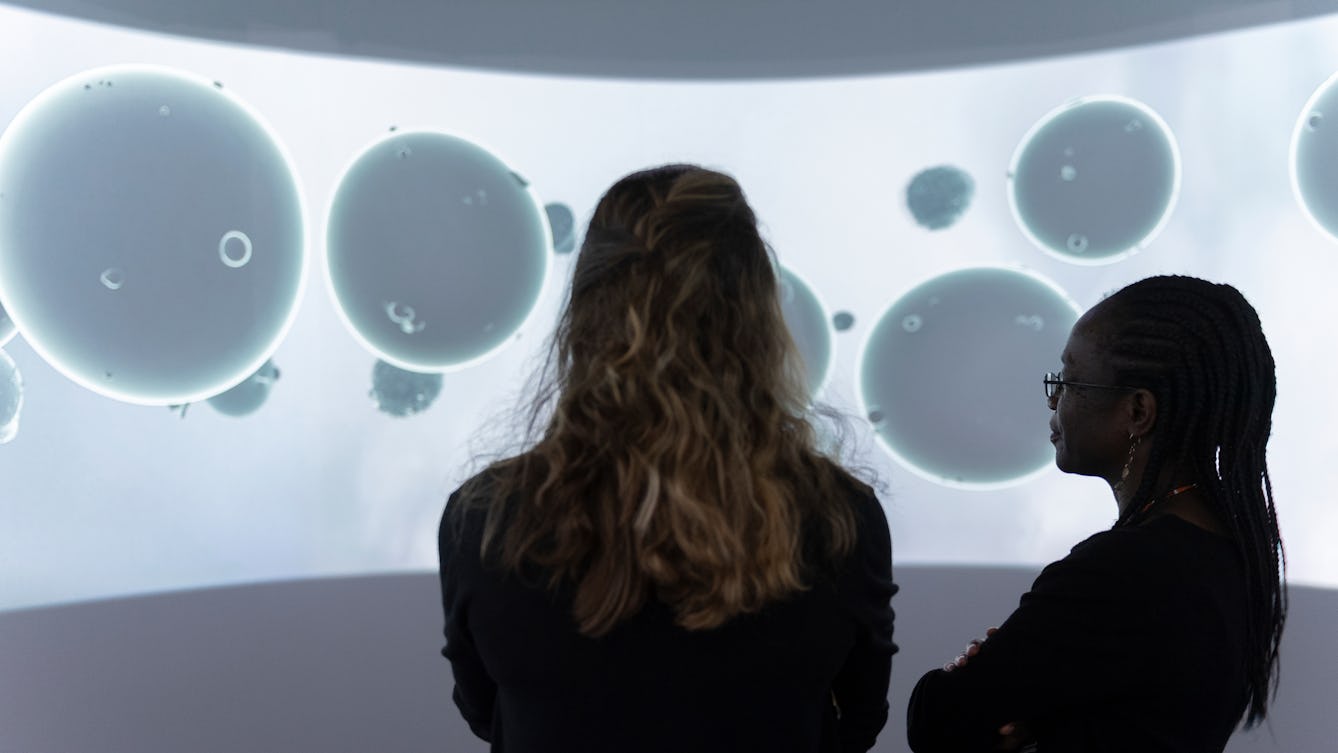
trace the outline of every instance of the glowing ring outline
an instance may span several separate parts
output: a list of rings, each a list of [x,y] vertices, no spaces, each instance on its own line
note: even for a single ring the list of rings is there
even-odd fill
[[[253,247],[252,242],[246,234],[240,231],[232,230],[224,234],[220,240],[218,247],[219,256],[224,265],[234,269],[243,267],[251,260],[253,253]],[[240,260],[234,259],[227,253],[227,246],[228,240],[240,240],[244,248],[244,254]]]
[[[125,280],[125,276],[124,271],[117,267],[108,267],[100,276],[100,281],[108,290],[115,291],[119,290],[123,287]]]

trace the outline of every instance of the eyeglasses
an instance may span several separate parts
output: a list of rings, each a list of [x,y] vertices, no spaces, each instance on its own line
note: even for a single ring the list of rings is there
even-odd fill
[[[1119,385],[1107,385],[1079,382],[1062,379],[1060,372],[1048,372],[1044,375],[1043,382],[1046,397],[1049,401],[1056,399],[1061,393],[1063,388],[1068,386],[1123,391],[1131,391],[1138,388]]]

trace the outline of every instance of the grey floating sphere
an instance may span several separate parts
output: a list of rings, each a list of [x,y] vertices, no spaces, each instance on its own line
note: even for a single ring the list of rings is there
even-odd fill
[[[426,372],[456,369],[484,359],[511,341],[538,301],[549,267],[548,231],[542,207],[500,159],[469,141],[442,133],[400,131],[379,140],[358,157],[339,182],[329,213],[326,255],[336,305],[357,340],[378,357],[401,368]]]
[[[274,385],[280,377],[280,372],[271,359],[267,360],[261,368],[237,385],[222,393],[208,399],[209,405],[222,414],[235,417],[247,416],[259,409],[266,401]]]
[[[1338,118],[1326,118],[1325,114],[1338,113],[1338,73],[1323,83],[1312,95],[1300,112],[1293,132],[1290,157],[1290,174],[1295,198],[1305,214],[1321,232],[1331,239],[1338,240],[1338,178],[1334,169],[1338,155]]]
[[[922,476],[951,486],[990,487],[1016,482],[1048,466],[1054,457],[1047,428],[1049,412],[1040,383],[1043,372],[1054,369],[1079,311],[1055,285],[1033,274],[1003,268],[986,267],[959,270],[928,280],[894,301],[874,325],[860,359],[859,376],[860,396],[881,445],[894,457]]]
[[[1009,172],[1008,194],[1014,216],[1024,234],[1046,252],[1063,260],[1081,264],[1109,263],[1122,259],[1147,245],[1168,219],[1179,194],[1180,162],[1175,140],[1167,124],[1145,104],[1119,97],[1091,97],[1075,100],[1047,114],[1026,135],[1015,152]]]
[[[118,66],[82,73],[52,86],[23,108],[0,140],[0,299],[26,341],[57,370],[93,391],[128,402],[156,405],[183,404],[213,395],[256,370],[280,342],[294,316],[305,273],[305,229],[299,188],[284,152],[265,125],[241,100],[188,73],[148,66]]]
[[[544,208],[550,227],[553,239],[554,253],[565,254],[572,252],[575,247],[575,220],[573,211],[566,204],[558,203],[548,203]]]
[[[781,309],[792,338],[798,347],[806,368],[810,395],[815,397],[825,384],[832,361],[832,336],[826,312],[813,290],[790,270],[782,268],[780,282]]]
[[[836,331],[841,332],[847,331],[853,327],[855,320],[853,314],[845,311],[840,311],[833,315],[833,326]]]
[[[944,229],[956,223],[968,208],[973,197],[975,184],[970,175],[958,168],[946,165],[929,168],[916,174],[906,188],[906,203],[916,222],[920,225],[931,230]]]
[[[0,349],[0,444],[5,444],[13,440],[17,434],[19,426],[19,419],[23,401],[23,387],[21,375],[15,363],[8,354]]]
[[[374,366],[372,377],[373,385],[370,395],[381,412],[397,417],[404,417],[422,412],[431,406],[442,390],[443,376],[439,373],[419,373],[402,369],[378,359]]]

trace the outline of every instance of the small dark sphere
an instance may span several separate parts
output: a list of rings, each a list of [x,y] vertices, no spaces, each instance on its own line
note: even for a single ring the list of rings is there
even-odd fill
[[[939,230],[955,224],[968,208],[974,193],[974,180],[965,172],[958,168],[950,166],[936,166],[922,171],[915,175],[906,189],[906,200],[908,208],[918,224],[931,230]]]
[[[552,233],[554,251],[559,254],[566,254],[572,252],[575,248],[575,220],[573,211],[567,205],[560,203],[549,203],[544,208]]]
[[[209,398],[207,402],[212,408],[222,414],[233,417],[244,417],[256,412],[267,400],[274,383],[280,378],[280,372],[271,359],[267,361],[255,373],[237,385],[222,393]],[[180,406],[179,415],[184,419],[189,403]]]
[[[404,417],[422,412],[431,406],[442,390],[443,378],[441,374],[425,374],[402,369],[378,359],[374,366],[372,377],[373,386],[369,393],[380,411],[391,416]]]
[[[853,327],[855,320],[853,314],[845,311],[840,311],[833,315],[833,325],[836,330],[842,332],[847,331]]]

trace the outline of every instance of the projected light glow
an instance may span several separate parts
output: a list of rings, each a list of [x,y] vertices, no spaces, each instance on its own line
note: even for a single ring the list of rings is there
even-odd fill
[[[1331,239],[1338,240],[1338,172],[1333,167],[1338,164],[1338,74],[1334,74],[1318,88],[1302,108],[1294,129],[1290,151],[1290,172],[1293,191],[1299,204],[1307,217],[1320,231]]]
[[[522,434],[509,420],[543,355],[590,212],[616,178],[653,165],[694,161],[736,176],[787,274],[786,320],[802,350],[815,398],[857,418],[852,460],[881,477],[899,562],[1037,566],[1114,520],[1105,484],[1053,471],[1040,374],[1055,367],[1074,313],[1141,276],[1180,272],[1236,284],[1258,309],[1278,361],[1279,398],[1269,458],[1293,580],[1338,586],[1337,511],[1323,501],[1338,483],[1329,417],[1338,414],[1338,362],[1314,335],[1315,323],[1338,319],[1338,255],[1333,252],[1338,186],[1328,187],[1330,95],[1338,17],[1121,50],[930,72],[796,80],[635,81],[467,70],[287,52],[161,36],[0,6],[0,148],[0,303],[0,339],[24,377],[23,432],[0,449],[0,546],[9,573],[0,608],[240,582],[432,568],[443,495],[491,451],[503,451]],[[184,419],[126,403],[183,404],[209,400]],[[301,277],[308,230],[323,273]],[[304,193],[325,211],[308,227],[302,217]],[[152,539],[152,553],[129,557],[122,542]],[[937,305],[914,291],[944,283]],[[129,118],[129,128],[98,128],[111,115]],[[1232,96],[1198,95],[1230,79]],[[107,68],[128,58],[157,64]]]
[[[1020,227],[1037,246],[1067,261],[1082,264],[1102,264],[1116,261],[1149,244],[1169,217],[1178,195],[1180,166],[1174,137],[1165,122],[1147,106],[1124,97],[1085,97],[1066,104],[1043,117],[1021,141],[1009,169],[1009,199]]]
[[[1003,268],[969,268],[938,276],[911,289],[889,306],[867,337],[858,369],[864,411],[884,447],[910,470],[947,485],[981,489],[1017,484],[1049,468],[1054,454],[1043,429],[1050,413],[1038,385],[1041,375],[1055,362],[1081,310],[1056,285],[1034,274]]]
[[[0,292],[9,314],[27,342],[70,379],[98,393],[129,402],[157,405],[191,402],[223,391],[256,370],[277,346],[295,314],[304,276],[303,208],[289,162],[264,124],[240,100],[196,77],[166,68],[114,65],[67,78],[31,101],[0,137]]]
[[[813,289],[789,269],[782,267],[780,283],[780,302],[785,321],[805,365],[810,395],[817,397],[825,386],[830,374],[833,351],[833,329],[824,306]]]
[[[480,362],[505,345],[533,311],[548,274],[552,243],[545,215],[522,179],[494,155],[467,140],[439,132],[393,132],[361,153],[340,179],[330,210],[326,259],[328,276],[339,309],[353,334],[371,353],[400,368],[422,372],[456,370]]]

